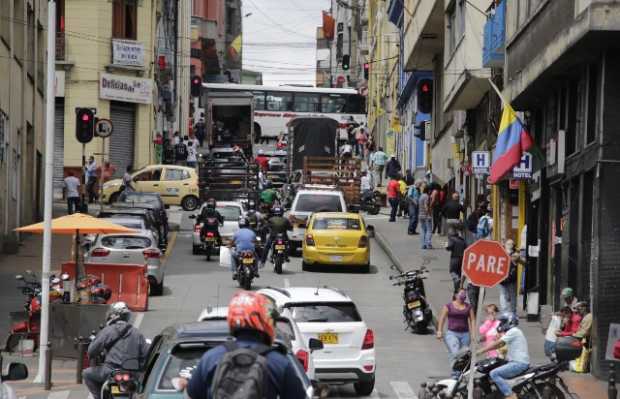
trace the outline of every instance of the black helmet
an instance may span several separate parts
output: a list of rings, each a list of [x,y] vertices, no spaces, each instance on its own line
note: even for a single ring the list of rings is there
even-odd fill
[[[241,217],[238,223],[240,228],[247,228],[249,226],[249,222],[247,218],[243,217]]]
[[[498,317],[498,321],[500,322],[497,328],[497,331],[501,333],[502,332],[506,332],[510,330],[512,328],[518,326],[519,322],[519,321],[515,314],[511,313],[503,313]]]
[[[271,214],[275,216],[282,216],[284,212],[282,208],[279,206],[274,206],[271,211]]]
[[[209,198],[206,203],[206,207],[209,209],[215,209],[216,205],[216,200],[213,198]]]

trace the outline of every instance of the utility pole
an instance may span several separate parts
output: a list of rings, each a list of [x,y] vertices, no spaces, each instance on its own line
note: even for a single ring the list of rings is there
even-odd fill
[[[191,45],[190,37],[191,31],[190,27],[191,23],[191,1],[179,0],[178,6],[179,10],[178,15],[179,19],[178,24],[178,40],[179,56],[177,59],[179,96],[179,131],[182,138],[189,134],[188,124],[190,93],[190,67],[191,61],[190,57]]]
[[[41,287],[41,298],[42,302],[41,311],[39,355],[38,373],[34,380],[35,383],[45,383],[47,389],[51,382],[47,380],[51,374],[47,369],[52,363],[47,361],[50,355],[49,338],[49,283],[51,264],[52,226],[53,186],[54,125],[55,111],[54,107],[55,97],[55,49],[56,27],[56,0],[48,0],[47,43],[47,63],[46,112],[45,158],[44,215],[44,226],[42,260]]]

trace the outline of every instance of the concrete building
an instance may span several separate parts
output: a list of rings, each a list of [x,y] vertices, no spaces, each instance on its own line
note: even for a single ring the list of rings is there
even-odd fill
[[[617,260],[620,237],[617,227],[620,222],[620,191],[617,187],[620,161],[620,136],[618,132],[618,105],[620,101],[620,61],[617,38],[620,30],[620,3],[600,0],[566,0],[561,2],[545,1],[508,1],[506,10],[505,77],[504,93],[516,109],[525,111],[525,118],[538,146],[546,150],[546,156],[534,164],[536,178],[529,186],[528,243],[537,247],[528,281],[529,287],[538,287],[541,303],[558,309],[561,288],[568,286],[575,288],[577,297],[590,303],[594,321],[592,333],[592,371],[598,376],[605,376],[609,363],[605,358],[610,323],[619,323],[620,277]]]
[[[56,126],[55,155],[59,162],[54,174],[56,193],[60,193],[62,178],[67,169],[80,169],[83,155],[94,155],[100,165],[105,157],[117,168],[116,174],[120,175],[128,165],[138,168],[153,162],[155,155],[154,139],[156,132],[156,109],[153,105],[155,92],[154,77],[157,68],[154,57],[157,41],[158,0],[69,1],[59,0],[58,5],[57,32],[57,80],[63,88],[58,90],[56,105]],[[83,147],[75,138],[75,111],[76,107],[89,107],[97,109],[97,117],[110,119],[115,127],[111,137],[104,141],[97,137]]]
[[[0,186],[4,188],[0,193],[0,244],[5,252],[17,252],[17,238],[12,229],[42,219],[43,184],[44,168],[45,96],[52,93],[46,93],[45,67],[46,57],[47,0],[2,0],[0,4],[0,82]]]

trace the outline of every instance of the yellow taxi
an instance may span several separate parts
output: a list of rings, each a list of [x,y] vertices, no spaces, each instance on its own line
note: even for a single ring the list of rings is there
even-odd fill
[[[345,265],[360,266],[362,271],[368,272],[370,259],[369,238],[366,225],[362,217],[357,213],[334,212],[313,213],[308,222],[303,242],[303,258],[302,269],[307,270],[313,265]]]
[[[151,192],[160,194],[165,205],[181,205],[185,211],[192,211],[198,208],[200,204],[199,198],[198,177],[195,168],[173,165],[150,165],[137,171],[132,174],[133,184],[134,189],[139,192]],[[114,179],[103,184],[103,191],[102,202],[110,203],[115,202],[122,190],[122,179]]]

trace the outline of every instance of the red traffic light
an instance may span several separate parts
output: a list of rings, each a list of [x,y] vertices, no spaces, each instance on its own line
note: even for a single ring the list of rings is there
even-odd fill
[[[421,91],[425,93],[427,93],[430,91],[430,87],[429,84],[425,83],[421,85]]]
[[[89,122],[90,118],[91,117],[87,114],[83,114],[82,117],[82,121],[85,122]]]

